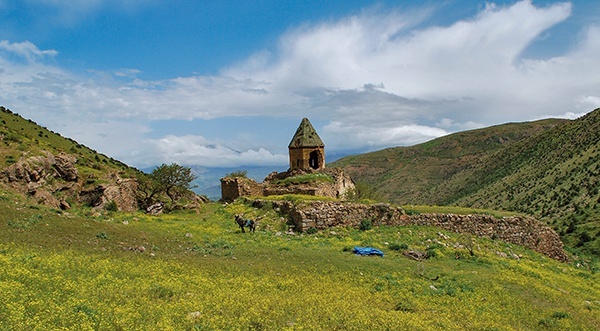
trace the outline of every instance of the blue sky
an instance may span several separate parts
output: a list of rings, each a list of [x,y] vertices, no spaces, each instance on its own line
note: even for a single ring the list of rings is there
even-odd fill
[[[133,166],[144,168],[164,163],[221,167],[287,164],[287,146],[302,117],[308,117],[324,140],[329,161],[343,155],[419,143],[453,132],[504,123],[552,117],[576,118],[600,106],[600,41],[600,2],[594,1],[336,1],[46,0],[0,0],[0,104],[50,129]]]

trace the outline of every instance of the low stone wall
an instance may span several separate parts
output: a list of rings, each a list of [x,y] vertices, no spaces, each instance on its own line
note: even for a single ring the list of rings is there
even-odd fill
[[[531,217],[519,217],[497,218],[487,215],[422,214],[416,215],[407,215],[402,208],[385,204],[367,205],[363,204],[343,202],[305,201],[296,203],[292,201],[270,201],[256,200],[252,202],[253,206],[259,208],[267,203],[271,204],[283,214],[288,215],[290,222],[296,231],[305,231],[312,227],[320,230],[335,226],[345,226],[358,227],[363,220],[370,220],[374,226],[389,225],[393,226],[412,225],[417,225],[438,227],[456,233],[465,233],[493,239],[498,239],[510,243],[521,245],[560,261],[567,261],[568,257],[563,248],[563,244],[555,231],[541,222]]]

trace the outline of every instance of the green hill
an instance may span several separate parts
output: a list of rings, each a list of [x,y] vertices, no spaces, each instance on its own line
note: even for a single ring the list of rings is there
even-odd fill
[[[43,155],[45,150],[55,155],[63,152],[77,155],[78,158],[76,166],[83,176],[91,175],[96,176],[108,172],[118,172],[130,174],[134,174],[138,171],[119,161],[101,154],[96,151],[78,143],[72,139],[63,137],[59,134],[40,126],[32,120],[25,119],[18,115],[3,107],[0,107],[0,168],[2,169],[16,162],[23,156],[30,156]]]
[[[575,247],[600,255],[599,221],[600,195],[600,108],[576,120],[547,120],[525,123],[515,123],[453,134],[411,147],[392,148],[376,152],[341,159],[330,165],[343,167],[358,182],[371,187],[379,194],[394,203],[407,204],[453,205],[468,207],[507,210],[527,213],[545,221],[560,233],[568,246]]]

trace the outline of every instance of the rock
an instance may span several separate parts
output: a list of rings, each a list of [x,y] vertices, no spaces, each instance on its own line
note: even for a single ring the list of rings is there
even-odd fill
[[[65,200],[61,200],[59,206],[60,209],[63,210],[69,210],[71,208],[70,204],[66,201]]]
[[[77,160],[75,156],[64,153],[59,153],[55,158],[55,162],[54,166],[56,170],[60,177],[66,181],[77,181],[78,177],[78,172],[75,166]]]
[[[57,209],[61,209],[61,204],[59,200],[54,197],[51,193],[47,191],[42,189],[37,189],[33,195],[33,198],[38,202],[36,203],[40,204],[53,208]]]
[[[154,204],[146,208],[147,213],[151,214],[152,215],[157,215],[162,213],[164,206],[165,205],[161,202]]]
[[[53,170],[53,166],[55,163],[55,158],[49,152],[44,156],[34,156],[27,158],[21,158],[15,163],[4,169],[1,174],[4,179],[9,182],[19,182],[25,185],[29,183],[35,183],[52,175]]]
[[[132,212],[138,210],[137,195],[137,182],[133,179],[124,179],[116,178],[116,182],[113,184],[107,184],[99,185],[91,189],[83,190],[79,193],[79,201],[89,205],[97,209],[105,209],[109,203],[114,202],[118,211]]]

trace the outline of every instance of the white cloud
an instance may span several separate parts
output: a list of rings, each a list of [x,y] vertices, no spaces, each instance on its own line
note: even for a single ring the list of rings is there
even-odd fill
[[[58,52],[54,50],[41,50],[36,46],[32,43],[28,41],[12,43],[6,40],[0,40],[0,50],[15,56],[26,60],[29,62],[34,62],[48,57],[52,57],[57,56]]]
[[[184,165],[198,165],[206,167],[232,167],[238,165],[254,166],[257,165],[279,165],[286,164],[289,156],[274,154],[263,148],[256,150],[248,150],[240,151],[226,146],[221,143],[211,141],[201,136],[189,135],[181,136],[169,135],[160,139],[144,141],[147,146],[147,152],[155,154],[155,158],[166,160]],[[154,159],[150,159],[145,165],[151,165],[156,164]]]
[[[424,142],[448,134],[442,129],[414,124],[395,127],[373,127],[356,124],[345,123],[334,121],[325,126],[322,135],[327,142],[327,146],[336,150],[366,150],[370,151],[390,146],[407,145],[412,145]]]
[[[175,162],[220,166],[240,164],[285,164],[288,159],[284,155],[255,146],[261,142],[236,142],[235,150],[227,147],[231,138],[226,136],[210,140],[198,135],[184,135],[177,132],[161,132],[162,139],[145,139],[151,129],[161,130],[155,123],[169,119],[204,119],[245,117],[307,117],[327,124],[320,132],[330,150],[363,150],[418,143],[455,131],[502,123],[537,119],[543,116],[577,116],[600,106],[600,79],[591,73],[600,71],[600,27],[589,27],[575,48],[560,56],[544,59],[522,58],[523,51],[546,30],[570,17],[571,7],[568,3],[555,4],[545,8],[536,7],[529,1],[521,1],[511,6],[488,6],[474,17],[444,27],[425,25],[432,9],[407,13],[396,11],[385,13],[369,11],[340,20],[294,28],[282,36],[276,49],[260,50],[246,61],[231,66],[214,76],[189,76],[157,81],[140,80],[138,69],[115,69],[114,73],[94,72],[84,77],[45,63],[44,59],[57,57],[56,51],[42,50],[29,42],[15,43],[0,41],[0,101],[40,123],[57,128],[61,133],[135,166]],[[85,3],[89,11],[112,2],[96,0]],[[248,127],[256,132],[266,141],[270,136],[261,129]],[[47,1],[59,8],[67,7],[67,1]],[[15,61],[7,52],[27,60],[25,64]]]

